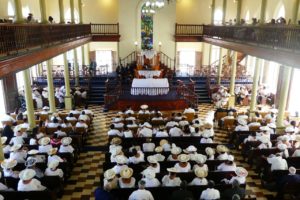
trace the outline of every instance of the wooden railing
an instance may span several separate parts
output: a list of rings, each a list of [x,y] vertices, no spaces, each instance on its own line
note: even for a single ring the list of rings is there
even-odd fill
[[[176,22],[175,27],[175,35],[180,36],[178,35],[186,36],[184,35],[193,36],[202,36],[203,34],[203,25],[195,24],[177,24]]]
[[[137,53],[138,52],[134,51],[132,52],[127,56],[119,61],[122,66],[125,67],[129,64],[133,64],[132,63],[137,61]]]
[[[107,79],[105,84],[106,90],[104,96],[104,103],[106,108],[110,108],[110,106],[111,106],[117,102],[120,97],[120,96],[122,93],[122,87],[120,82],[116,80],[111,80]]]
[[[175,71],[175,59],[170,58],[169,56],[162,52],[159,52],[160,59],[160,63],[164,65],[165,66],[166,66],[170,69]]]
[[[91,24],[91,33],[94,35],[119,35],[119,25],[118,23],[116,24]]]
[[[27,50],[31,48],[40,47],[48,47],[55,44],[59,43],[63,43],[81,38],[90,36],[91,32],[91,25],[78,25],[80,24],[72,25],[65,25],[53,24],[49,25],[37,24],[0,24],[0,54],[18,54],[22,50]]]
[[[186,84],[183,82],[179,80],[178,82],[177,80],[178,85],[176,89],[177,94],[188,103],[189,107],[197,108],[198,104],[198,96],[195,92],[195,85],[194,81],[190,80],[190,82]]]

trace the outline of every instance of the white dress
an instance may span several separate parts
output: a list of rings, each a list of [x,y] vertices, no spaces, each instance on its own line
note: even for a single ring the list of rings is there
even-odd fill
[[[42,186],[40,181],[34,178],[28,183],[26,184],[25,185],[21,179],[18,183],[18,187],[17,190],[20,191],[41,191],[46,189],[46,187]]]
[[[145,181],[145,187],[159,187],[160,185],[160,181],[156,178],[150,179],[148,178],[144,178],[141,180]]]
[[[217,190],[213,188],[209,188],[205,190],[201,193],[200,199],[211,200],[220,199],[220,192]]]
[[[198,186],[203,185],[207,185],[208,183],[207,179],[206,178],[202,178],[196,177],[191,181],[193,182],[189,183],[189,185]]]
[[[187,173],[191,171],[191,166],[189,162],[186,167],[182,167],[178,164],[180,163],[176,163],[174,167],[179,171],[177,172],[186,173]]]
[[[119,179],[119,184],[120,188],[134,188],[135,187],[135,183],[136,181],[134,177],[131,177],[131,178],[130,182],[125,184],[122,180],[122,178]]]
[[[165,175],[162,180],[162,184],[163,186],[172,187],[180,186],[181,182],[181,179],[178,177],[173,178],[175,179],[170,179],[169,175]]]
[[[143,189],[139,189],[135,191],[130,195],[128,200],[154,200],[154,199],[150,191]]]
[[[59,149],[59,152],[62,153],[73,153],[74,149],[71,145],[66,145],[68,146],[61,145]]]
[[[54,171],[49,168],[46,168],[45,172],[45,176],[60,176],[58,177],[63,178],[63,173],[62,169],[58,169],[54,170]]]

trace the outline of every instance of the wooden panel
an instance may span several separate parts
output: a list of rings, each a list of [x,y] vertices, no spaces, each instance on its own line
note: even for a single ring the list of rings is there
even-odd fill
[[[178,42],[201,42],[203,41],[203,37],[201,36],[175,36],[175,41]]]
[[[218,46],[236,51],[242,52],[248,55],[249,55],[264,59],[277,62],[287,66],[291,66],[295,67],[300,68],[300,58],[299,54],[293,52],[283,51],[279,50],[281,49],[274,49],[266,48],[258,46],[253,46],[249,44],[244,44],[233,42],[224,41],[216,39],[208,38],[204,37],[203,40],[204,42],[212,44]]]
[[[77,47],[85,44],[91,41],[91,37],[87,37],[87,38],[80,39],[75,41],[71,41],[63,44],[57,45],[32,52],[6,60],[0,61],[0,78],[2,78],[12,73],[14,73],[23,70],[41,62],[47,60],[63,53],[69,50],[73,49]]]
[[[102,42],[100,41],[105,42],[119,42],[120,40],[120,35],[93,35],[92,38],[93,41],[98,42],[96,41]]]
[[[11,113],[12,112],[14,111],[17,106],[18,103],[16,99],[18,95],[18,89],[16,79],[16,74],[11,74],[7,76],[3,79],[3,92],[4,94],[6,111]]]

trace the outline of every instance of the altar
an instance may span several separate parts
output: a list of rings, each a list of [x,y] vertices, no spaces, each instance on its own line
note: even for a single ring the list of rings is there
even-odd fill
[[[142,76],[146,78],[146,79],[150,78],[159,77],[161,74],[161,70],[139,70],[138,72],[139,76]]]
[[[133,79],[131,89],[131,95],[146,95],[151,96],[164,95],[168,94],[169,90],[169,83],[167,78],[159,79],[147,78],[149,79],[135,79],[137,78]]]

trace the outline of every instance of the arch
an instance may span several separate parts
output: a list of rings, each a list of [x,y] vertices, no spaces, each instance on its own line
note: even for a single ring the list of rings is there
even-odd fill
[[[15,12],[13,4],[11,1],[12,0],[9,0],[7,6],[7,13],[9,17],[14,17],[15,16]]]
[[[218,9],[217,9],[214,14],[214,24],[222,24],[223,13],[222,10]]]

